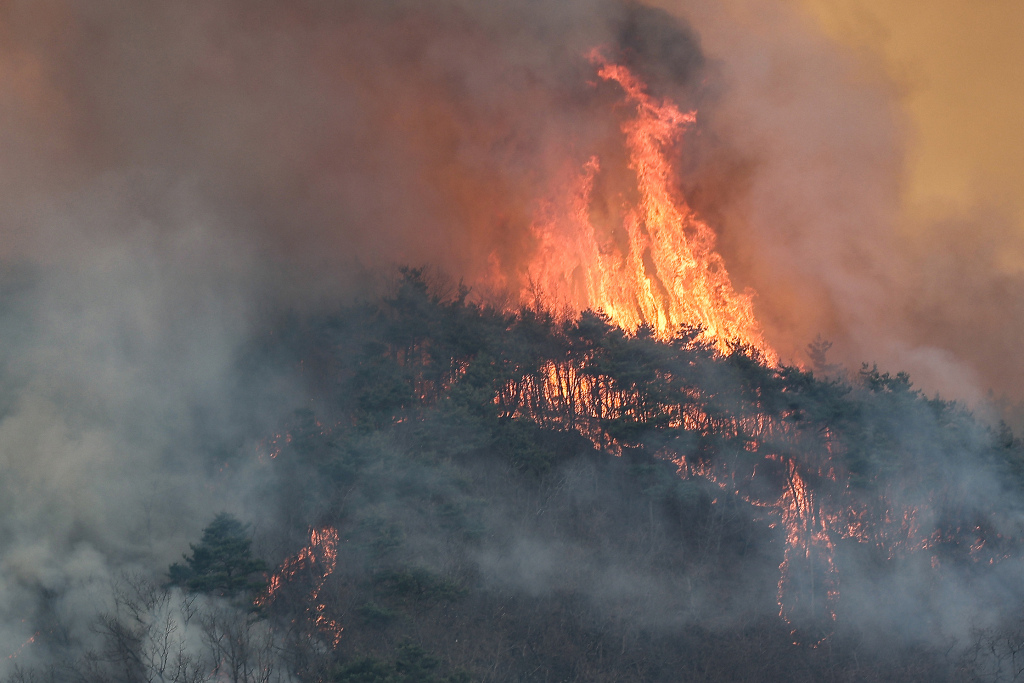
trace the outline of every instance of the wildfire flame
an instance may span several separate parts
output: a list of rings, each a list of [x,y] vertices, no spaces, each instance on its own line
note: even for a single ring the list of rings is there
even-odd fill
[[[307,573],[312,575],[313,588],[309,591],[307,613],[316,629],[327,635],[334,648],[341,642],[342,626],[326,615],[327,605],[321,601],[320,595],[328,578],[335,570],[337,563],[337,548],[339,537],[337,530],[331,527],[310,530],[310,543],[295,555],[286,559],[277,571],[269,577],[267,588],[253,603],[258,607],[268,605],[275,600],[282,586],[296,579],[300,574]]]
[[[827,428],[805,430],[786,413],[752,398],[747,410],[711,410],[697,388],[685,389],[673,399],[649,401],[642,388],[603,372],[595,350],[546,359],[536,369],[506,379],[492,395],[499,417],[531,420],[545,428],[571,430],[589,439],[597,449],[619,454],[637,444],[611,434],[608,425],[617,421],[657,424],[698,434],[727,436],[742,440],[743,461],[663,449],[657,455],[676,464],[681,478],[702,478],[760,510],[759,517],[781,531],[784,542],[776,594],[779,616],[793,627],[793,636],[815,646],[827,640],[836,620],[841,591],[836,549],[842,541],[874,545],[888,559],[972,541],[966,553],[973,561],[993,564],[1010,555],[999,554],[1002,537],[979,525],[969,530],[942,526],[927,534],[925,520],[935,517],[925,504],[901,506],[884,491],[873,496],[852,492],[849,473],[843,469],[842,444]],[[617,195],[613,221],[595,219],[600,188],[604,162],[596,155],[569,172],[564,187],[542,203],[531,226],[537,246],[527,261],[528,284],[518,294],[552,312],[596,310],[629,334],[648,329],[675,348],[730,353],[738,342],[768,366],[778,366],[778,358],[763,337],[752,308],[752,292],[736,293],[716,246],[712,228],[697,217],[681,193],[670,153],[697,115],[648,94],[646,85],[624,66],[610,62],[597,49],[589,55],[601,80],[620,88],[631,115],[620,123],[635,191]],[[327,617],[319,594],[337,562],[337,530],[328,528],[311,531],[310,545],[283,563],[256,605],[270,603],[283,585],[309,569],[315,576],[309,599],[311,620],[338,645],[342,628]],[[450,372],[441,377],[414,379],[414,394],[425,403],[436,400],[466,373],[470,361],[452,357]],[[422,348],[397,347],[392,351],[399,364],[430,362]],[[292,439],[290,432],[273,436],[265,445],[273,460]],[[661,369],[658,376],[662,382],[687,381]],[[931,557],[932,568],[940,569],[940,556]],[[329,431],[316,422],[322,436]]]
[[[777,356],[764,339],[752,309],[753,291],[735,292],[720,254],[715,251],[715,231],[696,216],[678,188],[678,177],[668,153],[696,118],[696,111],[682,112],[671,100],[658,100],[648,94],[646,85],[625,66],[608,62],[598,49],[588,55],[602,81],[618,84],[635,115],[620,123],[636,185],[635,201],[619,196],[621,222],[599,230],[592,219],[595,185],[602,171],[602,161],[593,155],[575,173],[562,196],[544,201],[531,227],[538,246],[526,269],[529,283],[520,295],[526,300],[538,299],[550,310],[599,310],[620,327],[632,333],[645,324],[661,338],[671,338],[682,326],[702,328],[704,339],[725,353],[735,341],[757,350],[767,362],[774,364]]]

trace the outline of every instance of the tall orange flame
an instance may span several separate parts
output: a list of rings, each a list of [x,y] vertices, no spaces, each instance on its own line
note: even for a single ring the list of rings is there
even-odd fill
[[[620,124],[628,152],[629,168],[636,177],[636,201],[621,198],[621,225],[612,225],[612,234],[604,238],[591,218],[595,183],[602,171],[600,158],[592,156],[576,173],[563,197],[546,200],[531,226],[538,247],[526,270],[530,283],[521,296],[539,298],[548,309],[597,310],[607,315],[615,324],[630,332],[646,324],[662,338],[670,337],[684,326],[702,328],[704,339],[725,353],[735,341],[755,349],[770,363],[776,363],[776,355],[764,339],[753,313],[751,291],[736,293],[719,253],[715,252],[715,231],[695,215],[678,188],[678,178],[668,153],[696,117],[696,111],[682,112],[671,100],[658,100],[647,94],[645,84],[623,65],[610,63],[595,49],[589,56],[602,80],[618,84],[636,114]]]

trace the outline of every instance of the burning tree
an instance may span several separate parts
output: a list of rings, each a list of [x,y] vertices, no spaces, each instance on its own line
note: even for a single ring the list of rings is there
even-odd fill
[[[638,679],[777,680],[798,669],[817,681],[847,670],[849,680],[945,680],[952,669],[944,654],[900,639],[898,628],[886,630],[890,649],[867,660],[853,607],[873,598],[865,586],[912,613],[921,605],[890,591],[889,579],[913,570],[941,589],[967,577],[978,586],[1013,574],[1022,553],[1015,537],[1021,443],[987,429],[959,406],[920,395],[905,376],[866,367],[860,374],[823,379],[801,369],[766,364],[744,347],[722,353],[690,328],[665,341],[644,327],[630,335],[596,312],[565,320],[531,310],[507,313],[427,288],[421,274],[408,270],[387,299],[301,320],[270,352],[301,365],[312,406],[295,412],[257,461],[274,483],[261,500],[287,536],[256,613],[237,604],[254,574],[247,526],[220,515],[175,571],[178,585],[198,592],[203,612],[191,618],[202,648],[190,662],[204,674],[272,670],[315,682],[410,675],[443,680],[463,669],[484,680],[577,678],[598,681]],[[961,669],[985,672],[990,655],[1003,670],[1012,663],[1018,636],[982,628]],[[123,615],[97,624],[106,638],[160,643],[179,622]],[[373,376],[385,376],[401,401],[375,401]],[[971,486],[999,477],[1008,494],[979,497]],[[127,662],[139,648],[124,647],[96,655]]]

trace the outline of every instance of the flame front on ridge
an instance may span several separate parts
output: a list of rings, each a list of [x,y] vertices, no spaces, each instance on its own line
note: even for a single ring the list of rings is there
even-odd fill
[[[670,158],[670,149],[696,119],[696,111],[682,112],[671,100],[658,100],[648,94],[645,84],[625,66],[609,62],[597,49],[588,55],[602,81],[618,84],[635,114],[620,124],[628,155],[628,167],[636,181],[634,198],[616,197],[616,214],[622,222],[611,227],[618,237],[601,234],[592,219],[595,185],[602,171],[602,159],[593,155],[576,171],[561,196],[544,201],[531,226],[538,247],[526,268],[529,283],[520,297],[538,299],[547,309],[579,311],[591,309],[604,313],[615,324],[631,332],[646,324],[661,338],[671,337],[682,327],[701,327],[704,339],[725,353],[735,341],[754,349],[768,362],[774,364],[778,357],[764,339],[752,309],[752,292],[736,293],[715,244],[714,230],[695,215],[678,188],[678,178]]]

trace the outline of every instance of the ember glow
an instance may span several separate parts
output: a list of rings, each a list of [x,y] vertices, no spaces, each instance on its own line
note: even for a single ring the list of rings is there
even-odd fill
[[[315,628],[326,636],[334,648],[340,643],[344,628],[336,621],[327,616],[327,606],[321,595],[324,585],[336,568],[337,558],[338,531],[331,527],[310,530],[310,543],[295,555],[286,559],[277,571],[269,577],[265,592],[257,597],[254,603],[258,608],[268,605],[274,601],[284,586],[299,579],[304,579],[313,585],[306,598],[308,604],[306,612]]]
[[[697,118],[697,111],[682,112],[670,99],[659,100],[648,94],[646,85],[625,66],[611,62],[597,48],[588,55],[601,79],[622,89],[624,109],[633,112],[619,125],[628,151],[629,170],[635,175],[635,201],[621,194],[602,199],[616,205],[611,215],[622,218],[600,226],[593,218],[595,184],[602,172],[602,159],[592,155],[574,175],[562,195],[545,201],[531,228],[539,246],[528,267],[529,285],[521,294],[522,299],[539,298],[549,310],[599,310],[624,329],[633,333],[641,326],[651,327],[660,338],[670,338],[683,326],[702,328],[704,338],[726,353],[735,342],[754,349],[772,364],[778,358],[764,339],[752,309],[753,291],[735,292],[721,256],[715,249],[715,234],[711,227],[695,215],[678,188],[678,177],[669,153]]]
[[[780,617],[794,627],[793,634],[797,635],[796,625],[811,626],[811,644],[818,644],[830,634],[830,623],[836,620],[835,608],[839,597],[839,576],[835,561],[834,524],[838,518],[817,502],[815,494],[807,484],[796,461],[776,454],[767,454],[765,465],[780,465],[778,498],[761,499],[748,492],[750,482],[756,475],[756,467],[747,478],[739,478],[726,467],[717,467],[689,459],[684,455],[674,458],[683,478],[699,477],[714,483],[724,490],[738,495],[753,506],[767,510],[771,527],[780,526],[784,534],[785,548],[779,571],[777,598]]]
[[[17,659],[22,652],[27,647],[33,644],[39,636],[41,632],[36,632],[30,637],[19,647],[12,653],[7,656],[6,660],[13,660]]]
[[[935,512],[926,506],[899,505],[888,495],[865,498],[856,494],[849,484],[849,472],[837,471],[832,444],[827,439],[801,458],[773,452],[767,443],[756,442],[750,450],[764,453],[764,459],[747,472],[724,461],[707,462],[667,451],[661,455],[676,462],[680,477],[703,479],[765,511],[769,526],[783,530],[785,547],[779,570],[777,599],[780,617],[789,625],[798,641],[815,647],[830,637],[840,598],[841,576],[836,557],[838,544],[848,542],[871,545],[889,562],[918,553],[929,553],[932,570],[941,570],[939,550],[966,549],[966,555],[975,563],[993,564],[1012,557],[1008,553],[986,548],[991,531],[981,524],[969,527],[940,525],[933,532],[925,533],[920,519]],[[752,493],[754,479],[770,479],[771,487],[757,486],[757,491],[772,490],[778,497]],[[796,437],[775,425],[769,428],[775,439]],[[1005,540],[995,534],[997,542]]]

